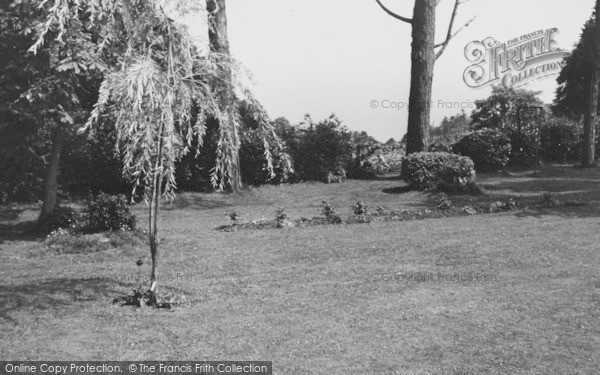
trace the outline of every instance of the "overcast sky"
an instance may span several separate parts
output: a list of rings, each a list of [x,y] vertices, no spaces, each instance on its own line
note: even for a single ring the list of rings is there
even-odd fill
[[[410,80],[410,55],[411,33],[410,26],[385,14],[373,0],[227,0],[231,54],[254,74],[256,94],[273,118],[284,116],[294,123],[301,121],[304,114],[310,113],[317,121],[335,112],[351,130],[363,130],[383,141],[393,137],[399,140],[407,130],[407,109],[371,108],[371,101],[407,102]],[[436,125],[443,117],[457,114],[458,110],[438,107],[437,102],[466,102],[486,97],[491,88],[472,89],[463,82],[463,71],[470,65],[464,56],[465,46],[472,41],[492,37],[503,42],[537,30],[557,27],[559,31],[555,38],[559,47],[570,50],[578,40],[583,24],[591,16],[594,0],[507,0],[500,2],[489,0],[471,0],[460,8],[456,23],[457,27],[476,15],[476,20],[452,40],[444,55],[437,61],[434,76],[432,120]],[[437,11],[437,41],[443,40],[454,0],[443,0]],[[556,85],[555,76],[530,84],[524,88],[543,91],[542,100],[552,102]],[[388,7],[407,17],[412,17],[413,0],[383,0]]]

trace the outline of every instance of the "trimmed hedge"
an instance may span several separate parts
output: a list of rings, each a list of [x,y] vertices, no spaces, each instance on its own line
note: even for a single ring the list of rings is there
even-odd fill
[[[448,188],[454,190],[465,188],[474,183],[476,178],[476,173],[474,168],[474,164],[471,158],[454,154],[442,152],[422,152],[408,155],[403,159],[402,166],[402,177],[409,183],[411,188],[419,190],[432,189],[444,189]]]
[[[484,129],[470,133],[454,145],[452,149],[455,154],[457,154],[470,157],[474,161],[477,172],[495,172],[505,167],[510,159],[512,147],[511,146],[511,139],[503,133],[499,131],[491,129]]]

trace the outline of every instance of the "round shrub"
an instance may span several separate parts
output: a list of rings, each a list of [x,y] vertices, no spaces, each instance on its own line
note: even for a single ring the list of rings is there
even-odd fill
[[[135,229],[136,223],[136,217],[130,212],[125,195],[111,195],[104,193],[98,195],[89,199],[84,209],[87,219],[87,226],[85,230],[92,233],[125,229],[126,230],[131,230]]]
[[[466,188],[475,183],[476,173],[474,168],[474,164],[471,158],[454,154],[442,152],[422,152],[408,155],[403,159],[402,166],[402,177],[409,183],[411,188],[419,190],[449,188],[453,190],[460,190]]]
[[[453,152],[457,154],[467,156],[471,158],[475,164],[476,170],[480,172],[495,172],[505,167],[510,159],[512,147],[510,138],[503,133],[499,131],[491,129],[484,129],[470,133],[453,146]]]

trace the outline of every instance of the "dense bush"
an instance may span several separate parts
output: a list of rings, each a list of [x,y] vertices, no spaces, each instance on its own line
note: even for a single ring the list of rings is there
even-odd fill
[[[242,132],[242,140],[240,150],[240,171],[243,183],[249,185],[258,186],[270,183],[280,184],[288,180],[288,172],[285,167],[284,156],[274,143],[270,146],[271,150],[274,176],[269,173],[265,156],[265,149],[264,142],[255,129],[244,129]]]
[[[86,217],[87,224],[85,230],[87,232],[99,232],[119,230],[123,229],[130,230],[135,229],[136,223],[136,218],[130,211],[125,196],[121,195],[111,195],[103,193],[89,199],[84,210]]]
[[[329,182],[333,176],[335,180],[347,174],[347,170],[352,161],[353,156],[352,137],[336,116],[332,116],[315,124],[308,115],[301,128],[288,125],[278,127],[278,132],[287,145],[289,153],[293,160],[294,172],[289,178],[295,181],[318,181]]]
[[[582,127],[581,123],[572,121],[567,119],[555,118],[548,120],[541,129],[540,139],[541,137],[540,155],[544,160],[557,162],[579,160],[580,153],[583,148],[583,142]]]
[[[375,153],[380,152],[383,147],[391,147],[391,145],[383,145],[378,141],[370,136],[364,131],[360,132],[353,132],[351,141],[353,150],[352,155],[352,159],[347,168],[347,173],[350,178],[360,179],[365,178],[372,179],[377,173],[373,172],[370,163],[366,160],[372,157]]]
[[[476,175],[473,162],[469,157],[440,152],[436,153],[423,152],[411,154],[405,157],[402,164],[402,177],[410,184],[411,188],[421,190],[425,189],[458,188],[456,189],[464,188],[475,182]]]
[[[351,167],[354,142],[366,147],[373,141],[366,133],[350,133],[334,115],[316,124],[307,114],[304,122],[295,127],[284,118],[278,118],[273,123],[276,133],[282,142],[282,150],[272,141],[270,145],[273,159],[274,177],[268,172],[265,156],[265,145],[258,133],[258,123],[241,107],[242,126],[241,133],[240,162],[241,177],[244,184],[257,186],[270,183],[280,183],[288,181],[312,181],[337,182],[345,179]],[[187,154],[177,165],[177,184],[181,190],[211,190],[210,179],[210,172],[215,166],[216,145],[219,130],[217,124],[208,120],[203,147],[198,154]],[[293,172],[286,169],[286,160],[291,160],[293,167]],[[192,144],[193,149],[198,145]]]
[[[276,184],[288,180],[288,172],[285,168],[284,157],[285,141],[283,145],[284,151],[280,150],[272,139],[269,142],[275,176],[273,178],[268,171],[265,155],[265,145],[258,133],[258,123],[250,115],[246,107],[242,105],[240,114],[243,126],[240,130],[240,171],[242,182],[247,185],[257,186],[265,184]],[[216,166],[217,145],[220,131],[217,120],[209,119],[206,123],[206,129],[203,139],[203,143],[200,148],[195,137],[192,141],[192,149],[199,152],[189,152],[179,160],[176,167],[176,178],[178,189],[184,191],[212,191],[213,187],[211,183],[211,172]]]
[[[511,151],[511,143],[509,138],[503,133],[499,131],[491,129],[484,129],[470,133],[453,146],[452,150],[456,154],[470,157],[475,164],[476,170],[480,172],[495,172],[505,167],[510,159]]]
[[[511,145],[511,156],[507,165],[514,167],[529,167],[535,164],[539,149],[539,137],[537,131],[521,131],[511,128],[504,129],[505,134],[509,137]]]

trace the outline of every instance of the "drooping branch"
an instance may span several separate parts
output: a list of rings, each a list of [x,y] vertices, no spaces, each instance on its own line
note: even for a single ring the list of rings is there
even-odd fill
[[[390,15],[395,18],[407,23],[412,24],[413,20],[412,19],[401,16],[393,12],[383,5],[380,0],[376,0],[376,1],[383,10]]]
[[[435,49],[441,47],[441,49],[436,53],[435,58],[437,60],[443,54],[449,43],[451,39],[455,37],[455,36],[472,22],[476,17],[473,17],[455,32],[453,32],[454,23],[457,15],[459,6],[469,0],[455,0],[455,2],[447,33],[446,38],[443,42],[435,45]],[[436,4],[437,5],[442,0],[438,0]]]

